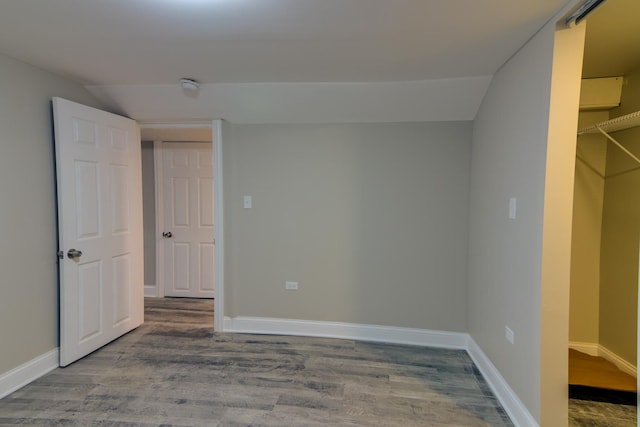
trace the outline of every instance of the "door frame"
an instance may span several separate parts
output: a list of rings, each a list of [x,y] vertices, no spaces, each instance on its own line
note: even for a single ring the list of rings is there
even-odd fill
[[[185,122],[138,122],[142,132],[147,131],[154,135],[155,216],[156,220],[155,239],[156,279],[156,297],[164,297],[164,270],[160,268],[164,258],[164,246],[160,237],[163,229],[164,221],[162,208],[163,196],[158,184],[162,182],[162,135],[165,131],[169,135],[163,142],[176,142],[181,141],[198,142],[198,140],[190,136],[183,138],[179,136],[182,132],[189,134],[196,130],[211,129],[211,137],[213,162],[214,192],[214,269],[214,331],[223,332],[224,322],[224,262],[223,179],[222,156],[222,119],[216,119],[211,121]],[[205,143],[210,141],[199,140]]]

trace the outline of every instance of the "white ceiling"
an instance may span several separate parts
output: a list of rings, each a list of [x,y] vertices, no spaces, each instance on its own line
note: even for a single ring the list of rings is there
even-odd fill
[[[0,0],[0,52],[69,78],[87,86],[108,108],[139,120],[185,120],[223,118],[240,123],[271,122],[410,121],[473,120],[493,73],[557,11],[580,0]],[[609,0],[588,18],[583,77],[619,76],[640,67],[639,0]],[[177,84],[179,77],[192,77],[204,83],[198,97],[185,96]]]
[[[287,82],[356,82],[407,81],[491,75],[568,0],[199,0],[3,0],[0,4],[0,52],[86,84],[175,84],[180,77],[192,77],[205,83]]]

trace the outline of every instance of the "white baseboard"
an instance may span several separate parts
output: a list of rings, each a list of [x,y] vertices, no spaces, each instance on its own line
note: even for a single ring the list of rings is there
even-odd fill
[[[474,362],[509,416],[516,427],[539,427],[538,423],[506,381],[504,378],[486,355],[473,339],[469,337],[467,352]]]
[[[569,348],[589,355],[594,356],[599,356],[599,346],[597,343],[579,342],[569,341]]]
[[[625,360],[615,353],[603,346],[599,344],[599,356],[600,356],[609,361],[618,367],[622,371],[628,374],[637,378],[637,367]]]
[[[306,336],[360,340],[365,341],[392,343],[458,349],[467,349],[468,334],[462,333],[376,325],[359,324],[336,322],[254,317],[225,317],[223,332]]]
[[[602,345],[597,343],[569,342],[569,348],[585,353],[592,356],[598,356],[603,358],[614,364],[616,366],[622,371],[632,376],[637,378],[637,367],[625,360],[615,353]]]
[[[158,290],[156,285],[144,285],[144,297],[158,297]]]
[[[40,377],[46,374],[59,366],[59,350],[56,348],[29,361],[11,370],[0,375],[0,399],[19,389]]]

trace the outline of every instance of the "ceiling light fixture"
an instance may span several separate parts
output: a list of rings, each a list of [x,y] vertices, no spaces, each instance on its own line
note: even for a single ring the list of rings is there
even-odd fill
[[[193,79],[189,78],[181,78],[180,80],[180,84],[183,89],[187,91],[191,91],[196,92],[199,90],[199,82]]]

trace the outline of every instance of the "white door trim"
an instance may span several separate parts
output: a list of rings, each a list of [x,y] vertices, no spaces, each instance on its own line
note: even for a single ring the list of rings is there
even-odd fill
[[[211,120],[212,142],[212,150],[214,170],[214,208],[215,228],[214,237],[215,241],[214,258],[215,272],[214,303],[214,327],[216,331],[222,332],[224,327],[224,215],[222,143],[222,119]],[[162,211],[163,201],[162,191],[158,184],[162,182],[162,141],[154,141],[154,164],[156,227],[155,243],[156,249],[156,285],[158,297],[164,297],[164,273],[161,267],[164,257],[164,250],[160,238],[164,224],[164,219]],[[185,123],[162,123],[160,128],[165,129],[190,127]],[[156,127],[152,124],[147,124],[146,127]],[[200,122],[198,127],[203,126]]]
[[[224,235],[223,180],[222,133],[222,120],[212,120],[212,141],[213,145],[212,149],[214,173],[214,211],[215,225],[214,232],[215,276],[214,299],[214,330],[218,332],[224,332]]]
[[[163,170],[162,141],[153,141],[154,155],[154,178],[155,200],[155,213],[156,223],[155,238],[156,258],[155,262],[156,268],[156,297],[164,297],[165,293],[164,288],[164,269],[161,267],[164,259],[164,247],[160,237],[163,231],[164,225],[164,221],[163,206],[164,206],[162,186],[163,178]]]

